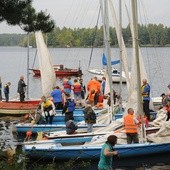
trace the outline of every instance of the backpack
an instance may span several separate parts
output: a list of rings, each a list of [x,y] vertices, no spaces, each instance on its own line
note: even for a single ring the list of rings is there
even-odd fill
[[[66,122],[66,130],[67,134],[71,134],[75,132],[75,130],[79,129],[78,128],[77,124],[76,126],[75,123],[72,121],[70,120]]]
[[[90,107],[88,107],[83,110],[85,120],[90,120],[95,121],[96,119],[96,115],[92,108]]]
[[[96,115],[93,111],[90,115],[90,119],[92,120],[96,120]]]

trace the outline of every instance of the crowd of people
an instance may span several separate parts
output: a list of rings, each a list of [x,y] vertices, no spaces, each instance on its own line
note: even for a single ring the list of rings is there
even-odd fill
[[[50,96],[42,96],[41,99],[41,103],[40,108],[41,116],[43,116],[46,123],[51,124],[53,123],[53,118],[55,114],[55,110],[62,110],[62,113],[65,117],[65,123],[67,126],[67,134],[74,133],[77,128],[76,124],[74,122],[74,117],[73,113],[76,107],[79,107],[84,108],[83,111],[84,115],[84,119],[87,125],[87,132],[92,132],[93,130],[93,126],[96,122],[96,115],[93,109],[93,107],[98,107],[103,108],[104,93],[105,85],[105,78],[102,79],[102,82],[99,82],[96,77],[92,78],[87,84],[87,86],[84,85],[83,80],[83,79],[79,77],[73,80],[73,83],[70,78],[64,78],[62,85],[53,87],[52,92],[51,90]],[[18,92],[20,95],[20,101],[22,102],[24,101],[26,84],[25,84],[23,75],[22,77],[21,75],[19,82],[18,83]],[[35,116],[37,117],[36,121],[32,121],[32,123],[36,123],[39,124],[45,121],[40,121],[39,123],[38,118],[39,120],[40,116]],[[27,124],[34,117],[31,115],[29,120],[25,120]],[[108,97],[108,93],[106,96]],[[35,115],[39,114],[35,113]],[[72,125],[75,124],[75,126]]]
[[[91,78],[87,83],[87,85],[85,86],[82,78],[78,77],[72,82],[71,78],[64,78],[62,85],[53,87],[50,96],[41,96],[41,113],[44,117],[47,123],[52,124],[54,115],[56,110],[62,110],[62,112],[65,116],[65,123],[70,120],[74,122],[74,117],[73,113],[76,107],[80,107],[84,108],[83,112],[85,121],[88,125],[87,132],[93,132],[93,124],[96,123],[96,117],[94,112],[93,107],[102,108],[104,99],[108,100],[107,104],[110,106],[110,93],[106,94],[105,95],[106,78],[102,76],[102,82],[98,81],[96,77]],[[151,121],[150,110],[149,106],[150,100],[150,86],[146,79],[142,79],[141,94],[143,101],[143,111],[148,121]],[[26,85],[24,80],[24,76],[20,76],[18,83],[18,87],[17,91],[19,94],[20,102],[25,102],[25,94],[27,85]],[[170,117],[170,90],[167,94],[167,96],[164,92],[161,96],[162,98],[162,107],[167,110],[167,114],[168,116],[167,121]],[[9,95],[10,87],[11,83],[9,82],[5,84],[4,89],[5,101],[9,103]],[[119,95],[113,90],[113,99],[115,105],[118,99],[119,99]],[[127,117],[124,117],[124,121],[126,124],[128,117],[129,119],[133,109],[129,107]],[[0,89],[2,93],[2,83],[0,78]],[[0,95],[0,99],[2,100],[2,95]],[[167,87],[170,88],[170,85]],[[133,120],[134,122],[134,117]]]

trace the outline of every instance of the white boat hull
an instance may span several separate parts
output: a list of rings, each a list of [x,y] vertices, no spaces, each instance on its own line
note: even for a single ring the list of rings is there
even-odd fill
[[[112,82],[115,83],[119,83],[121,78],[122,78],[122,83],[126,83],[126,79],[125,74],[126,73],[122,72],[122,77],[120,77],[120,72],[116,70],[114,74],[114,70],[112,73]],[[104,76],[105,70],[103,69],[90,69],[87,71],[95,75],[99,81],[101,81],[103,76]]]

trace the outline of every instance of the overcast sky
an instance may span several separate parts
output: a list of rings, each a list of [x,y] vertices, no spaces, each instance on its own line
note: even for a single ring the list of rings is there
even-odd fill
[[[78,27],[93,27],[96,25],[99,6],[99,0],[33,0],[33,6],[36,8],[37,12],[41,10],[46,11],[49,13],[54,20],[56,24],[56,26],[63,28],[64,26],[73,28]],[[140,0],[140,2],[139,7],[140,5],[139,16],[140,22],[144,24],[148,23],[152,23],[157,24],[161,23],[169,27],[170,27],[170,13],[169,15],[170,7],[170,0]],[[0,23],[0,33],[23,33],[21,29],[19,27],[15,26],[8,26],[5,22],[1,22],[3,23]],[[123,27],[127,26],[128,23],[126,18],[126,14],[124,12],[123,21]],[[118,0],[113,0],[116,9],[118,9]],[[127,4],[127,6],[130,6],[130,0],[124,0]]]

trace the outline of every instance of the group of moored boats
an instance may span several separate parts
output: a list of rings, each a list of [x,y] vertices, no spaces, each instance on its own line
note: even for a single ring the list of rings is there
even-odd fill
[[[38,133],[37,141],[28,141],[23,143],[23,150],[26,155],[27,156],[32,159],[49,159],[53,160],[84,159],[94,159],[98,160],[100,156],[100,152],[103,144],[107,139],[108,136],[112,134],[116,135],[118,138],[118,143],[114,149],[118,151],[119,155],[119,159],[130,159],[139,157],[144,156],[148,156],[164,154],[170,154],[170,145],[169,141],[170,137],[170,133],[166,132],[166,136],[164,132],[170,130],[169,120],[167,122],[162,119],[158,127],[157,121],[160,117],[155,119],[153,122],[150,122],[150,126],[146,127],[147,139],[144,143],[142,137],[140,137],[140,144],[127,144],[125,132],[123,127],[122,118],[110,121],[108,121],[111,116],[107,109],[102,109],[100,110],[95,110],[97,117],[97,121],[94,125],[94,129],[92,133],[86,133],[87,125],[82,121],[77,120],[78,128],[77,133],[70,135],[66,134],[65,126],[64,122],[64,118],[61,118],[61,111],[57,111],[54,120],[61,122],[59,124],[47,125],[49,124],[43,125],[17,124],[16,127],[18,133],[22,132],[26,132],[30,130],[34,133]],[[82,109],[78,109],[74,111],[74,116],[81,117],[83,114]],[[160,142],[155,139],[162,135],[162,131],[166,137],[166,140]],[[166,130],[162,130],[161,126],[165,128],[162,124],[167,124],[166,126]],[[141,162],[142,165],[142,159]]]

